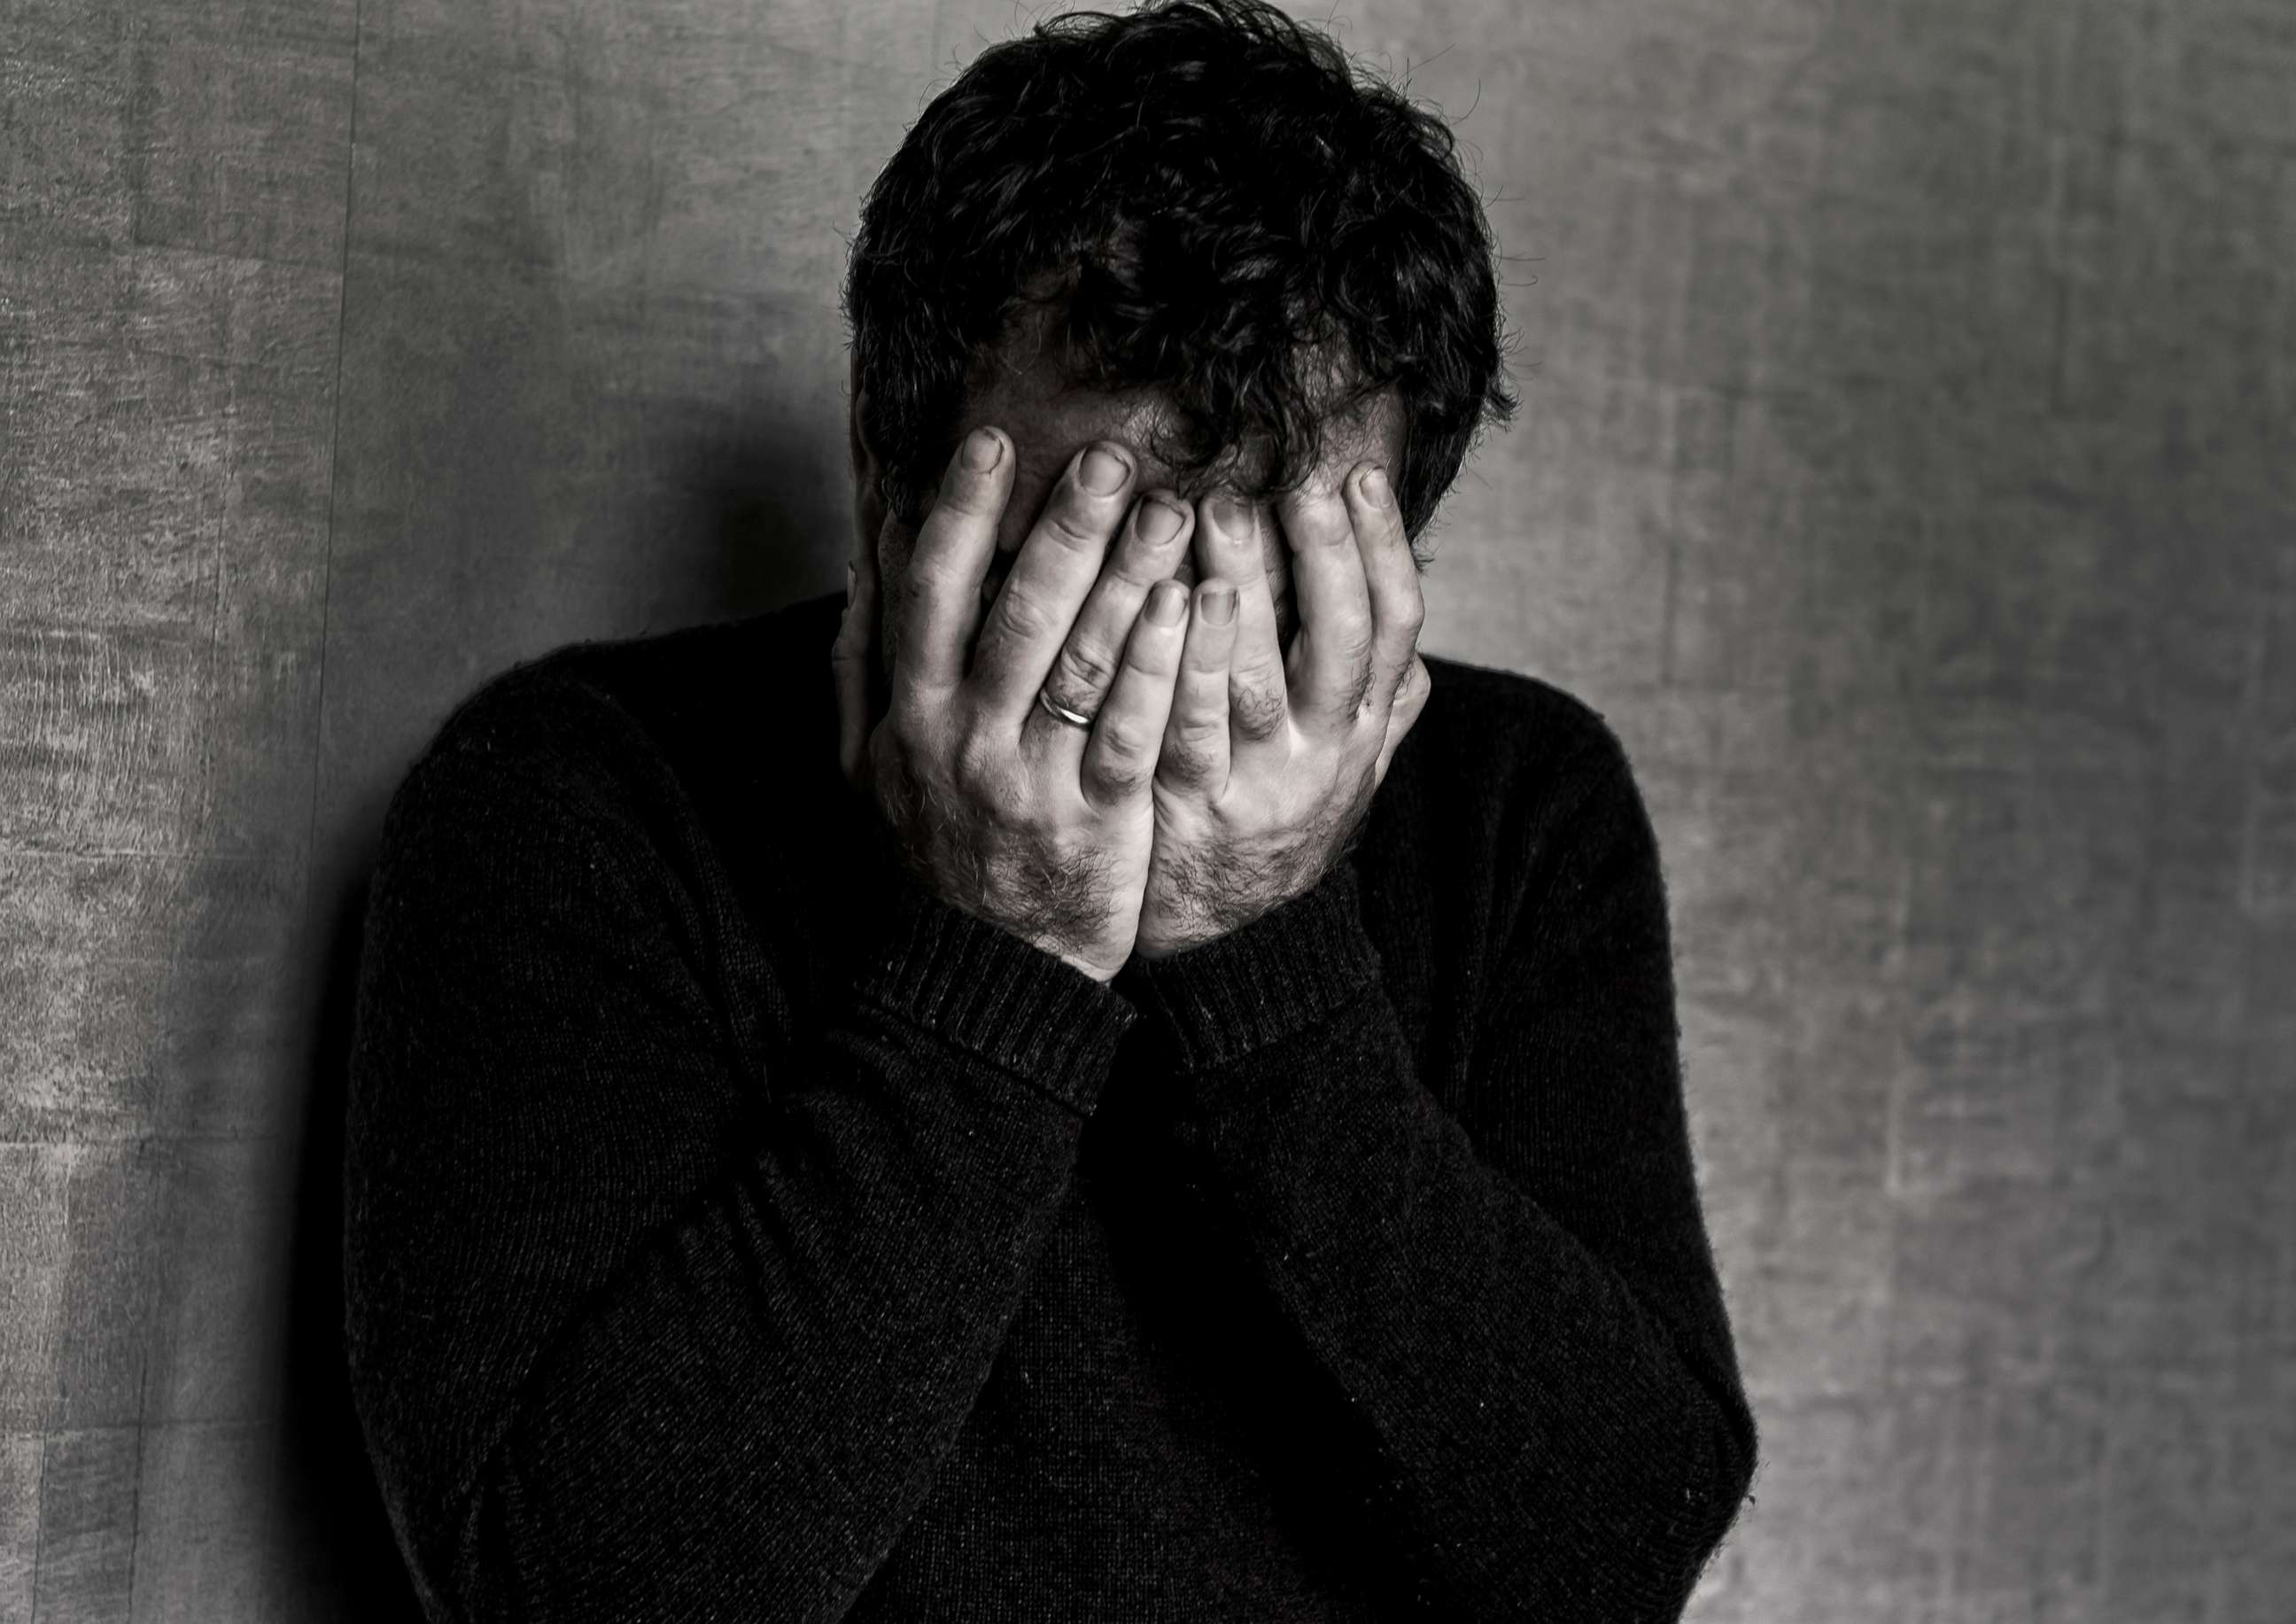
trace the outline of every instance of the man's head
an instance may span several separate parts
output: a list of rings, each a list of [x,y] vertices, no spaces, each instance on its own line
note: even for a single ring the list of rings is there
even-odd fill
[[[1120,439],[1140,454],[1138,489],[1166,485],[1190,497],[1220,486],[1261,501],[1318,479],[1335,482],[1358,456],[1380,455],[1390,466],[1408,533],[1417,542],[1485,421],[1508,422],[1518,403],[1505,383],[1493,242],[1446,125],[1379,82],[1359,80],[1332,42],[1257,0],[1153,0],[1131,16],[1070,12],[986,51],[928,107],[871,189],[851,254],[842,307],[851,328],[856,516],[895,601],[908,551],[954,449],[970,428],[991,422],[1009,434],[1021,461],[1000,542],[1010,556],[1068,459],[1094,438]],[[1278,527],[1262,522],[1272,570],[1289,575]]]

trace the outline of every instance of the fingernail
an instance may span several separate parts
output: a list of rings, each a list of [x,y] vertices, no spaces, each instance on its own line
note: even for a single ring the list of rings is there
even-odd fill
[[[1168,579],[1158,583],[1152,592],[1147,611],[1149,619],[1155,624],[1168,626],[1180,620],[1186,600],[1186,591],[1175,580]]]
[[[1360,480],[1360,488],[1366,500],[1382,506],[1389,505],[1391,494],[1386,474],[1382,467],[1374,463],[1363,473]]]
[[[1236,604],[1236,592],[1233,584],[1222,582],[1210,585],[1203,599],[1202,611],[1205,620],[1210,625],[1224,626],[1233,621]]]
[[[849,607],[853,600],[857,578],[856,566],[849,560],[845,566],[846,578],[846,587],[845,594],[847,605]]]
[[[1177,534],[1185,517],[1170,504],[1157,497],[1150,496],[1144,499],[1137,524],[1142,539],[1152,545],[1163,544]]]
[[[1079,473],[1080,482],[1085,489],[1094,494],[1110,494],[1120,488],[1128,472],[1128,463],[1107,448],[1095,446],[1086,453]]]
[[[1001,457],[1001,438],[986,428],[973,431],[968,437],[963,450],[964,465],[973,472],[984,472],[996,468]]]
[[[1253,513],[1249,504],[1228,493],[1216,493],[1210,498],[1210,514],[1217,527],[1225,534],[1234,538],[1246,538],[1255,532]]]

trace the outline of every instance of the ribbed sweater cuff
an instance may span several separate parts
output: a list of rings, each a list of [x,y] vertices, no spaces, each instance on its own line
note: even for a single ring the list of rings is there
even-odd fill
[[[1362,993],[1376,979],[1380,962],[1360,917],[1357,878],[1351,860],[1342,860],[1308,890],[1220,938],[1165,958],[1133,957],[1117,979],[1116,988],[1138,1006],[1143,1020],[1166,1045],[1181,1071],[1211,1070],[1319,1023]]]
[[[1117,1046],[1137,1014],[1127,999],[1058,957],[979,917],[964,913],[905,879],[885,889],[879,943],[858,973],[856,990],[865,998],[1021,1078],[1081,1114],[1090,1114],[1106,1082]]]

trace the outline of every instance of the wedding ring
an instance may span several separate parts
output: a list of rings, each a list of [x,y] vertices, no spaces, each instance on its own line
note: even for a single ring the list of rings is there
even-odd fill
[[[1040,687],[1037,696],[1037,702],[1046,712],[1062,722],[1080,727],[1088,728],[1092,726],[1094,718],[1068,709],[1053,701],[1046,690]]]

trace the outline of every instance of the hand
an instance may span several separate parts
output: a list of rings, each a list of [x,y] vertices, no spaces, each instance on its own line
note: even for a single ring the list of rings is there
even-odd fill
[[[1014,458],[1003,434],[983,428],[961,447],[920,529],[906,576],[886,711],[873,727],[866,705],[867,611],[874,609],[875,578],[856,570],[856,591],[836,649],[841,755],[849,776],[874,800],[906,865],[943,900],[1007,929],[1105,982],[1133,951],[1155,824],[1151,787],[1186,629],[1188,591],[1171,578],[1185,554],[1194,515],[1178,498],[1131,500],[1135,465],[1128,453],[1105,441],[1086,447],[1054,486],[994,602],[984,606],[981,590],[1013,478]],[[1095,718],[1088,729],[1057,719],[1036,701],[1046,687],[1063,706]],[[995,460],[972,466],[974,449]]]
[[[1431,691],[1428,672],[1415,648],[1424,613],[1416,566],[1384,472],[1370,463],[1357,466],[1340,491],[1314,483],[1277,505],[1292,551],[1300,623],[1288,657],[1280,651],[1254,509],[1218,492],[1204,499],[1199,556],[1204,562],[1153,788],[1155,839],[1136,946],[1143,956],[1160,957],[1222,935],[1311,887],[1342,853]]]

